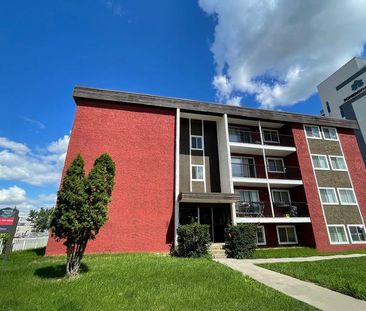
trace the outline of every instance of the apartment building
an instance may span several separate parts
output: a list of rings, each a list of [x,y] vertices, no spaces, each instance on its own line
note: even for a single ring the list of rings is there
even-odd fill
[[[257,223],[257,247],[272,247],[296,245],[312,246],[322,251],[333,251],[366,247],[365,220],[366,214],[366,194],[364,187],[366,180],[366,172],[354,132],[359,127],[355,121],[205,103],[196,101],[81,87],[76,87],[73,92],[77,108],[66,160],[65,169],[79,152],[86,160],[86,170],[90,169],[96,157],[103,152],[109,152],[116,163],[116,181],[109,210],[109,219],[95,240],[88,245],[87,252],[168,251],[176,240],[177,225],[195,222],[210,225],[210,235],[214,243],[223,242],[225,229],[229,224],[246,223]],[[49,238],[47,254],[57,254],[63,251],[61,243]]]
[[[359,128],[355,132],[356,136],[363,159],[366,165],[366,84],[366,59],[354,57],[326,79],[318,85],[318,89],[323,108],[321,112],[322,115],[328,117],[356,120]]]

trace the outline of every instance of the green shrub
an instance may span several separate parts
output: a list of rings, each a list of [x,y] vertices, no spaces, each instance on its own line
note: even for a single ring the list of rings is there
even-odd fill
[[[194,223],[195,224],[179,225],[177,230],[178,240],[178,245],[175,255],[182,257],[199,257],[203,256],[208,255],[209,251],[210,238],[209,229],[209,225],[205,225]]]
[[[234,258],[239,259],[248,258],[253,258],[256,247],[256,232],[257,228],[256,224],[249,224],[244,224],[232,225],[226,230],[225,237],[225,252],[228,258]]]

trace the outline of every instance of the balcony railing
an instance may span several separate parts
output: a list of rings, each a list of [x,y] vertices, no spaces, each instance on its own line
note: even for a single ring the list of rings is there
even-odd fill
[[[266,168],[264,165],[248,164],[236,163],[232,163],[232,173],[233,177],[256,178],[266,178]],[[267,168],[268,178],[273,179],[301,179],[300,167],[294,166],[287,166],[283,168],[283,171],[272,171]]]
[[[259,132],[244,129],[236,127],[229,127],[229,142],[239,143],[258,144],[262,144],[263,139],[263,145],[273,145],[293,147],[294,143],[293,136],[289,135],[281,134],[277,134],[276,132],[272,132],[264,130],[262,133],[262,139],[261,141],[261,133]]]
[[[242,202],[244,201],[236,203],[236,217],[273,217],[272,212],[271,203],[267,201],[255,202]],[[290,203],[273,203],[274,217],[283,217],[287,218],[296,217],[309,217],[307,205],[305,202],[292,202]]]

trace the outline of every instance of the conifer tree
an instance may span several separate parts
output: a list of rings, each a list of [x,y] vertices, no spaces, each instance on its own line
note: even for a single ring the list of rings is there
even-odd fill
[[[108,219],[107,214],[107,206],[110,200],[114,184],[115,169],[115,165],[111,158],[108,154],[103,154],[96,160],[92,169],[87,177],[85,175],[83,158],[79,155],[73,160],[64,177],[61,188],[58,193],[56,206],[53,211],[50,228],[53,236],[58,240],[64,240],[64,245],[66,246],[67,258],[66,272],[68,277],[78,275],[80,266],[88,241],[95,238],[100,229]]]

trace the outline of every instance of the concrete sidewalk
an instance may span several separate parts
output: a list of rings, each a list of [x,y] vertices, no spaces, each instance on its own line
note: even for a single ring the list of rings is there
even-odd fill
[[[312,283],[303,281],[272,271],[257,266],[254,264],[281,262],[293,262],[308,261],[327,260],[339,258],[349,258],[366,256],[361,254],[354,254],[350,255],[320,256],[311,257],[291,258],[256,259],[240,260],[235,259],[219,258],[214,260],[225,265],[235,270],[287,295],[313,306],[319,309],[327,311],[342,311],[347,310],[358,311],[362,311],[366,310],[366,301],[356,299],[346,295],[321,287]]]

